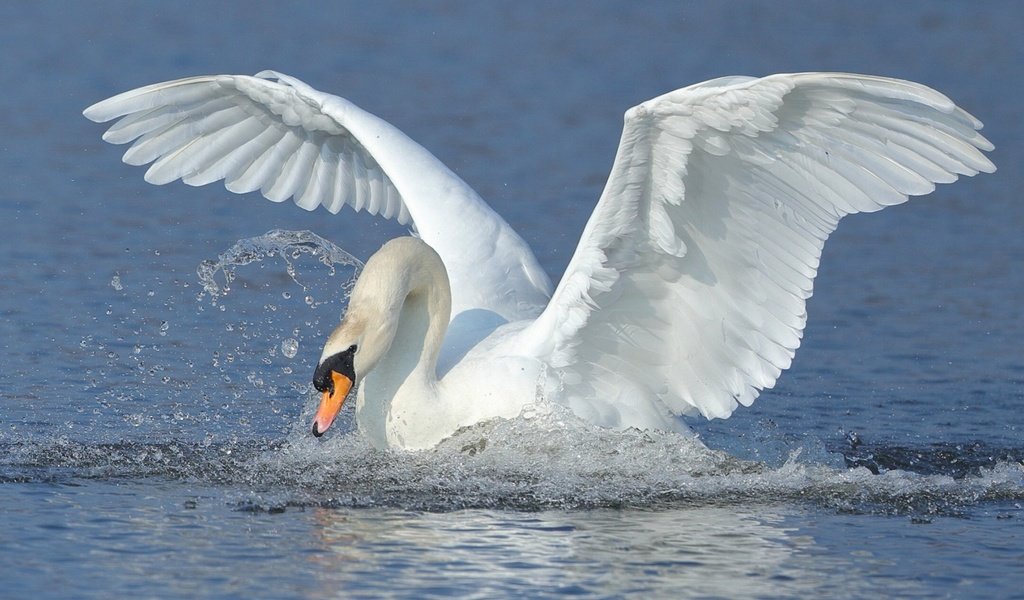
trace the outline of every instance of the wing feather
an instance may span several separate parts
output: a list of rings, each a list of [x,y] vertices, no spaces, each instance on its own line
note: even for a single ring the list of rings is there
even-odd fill
[[[322,201],[326,204],[329,200],[327,196],[327,190],[331,188],[329,178],[333,178],[333,171],[330,171],[329,159],[326,165],[324,154],[327,144],[315,144],[314,153],[310,166],[309,174],[304,182],[304,188],[295,194],[295,201],[296,205],[306,210],[314,210]]]
[[[251,144],[267,131],[266,127],[256,119],[249,117],[211,137],[208,150],[201,156],[194,158],[187,173],[182,178],[188,185],[200,186],[224,179],[244,165],[248,165],[254,158],[255,149]]]
[[[261,179],[260,191],[268,199],[274,202],[282,202],[288,199],[288,195],[283,195],[291,174],[288,170],[288,167],[295,164],[295,157],[305,142],[305,134],[289,129],[283,139],[267,153],[260,157],[249,169],[255,172],[254,177]]]
[[[232,76],[203,76],[156,84],[129,91],[89,107],[84,113],[91,119],[100,122],[118,119],[103,136],[108,143],[134,143],[123,157],[126,163],[136,165],[155,163],[147,172],[147,181],[161,185],[181,178],[191,185],[201,185],[224,179],[229,190],[240,193],[261,189],[276,203],[292,198],[307,211],[323,204],[336,213],[345,204],[372,207],[387,206],[386,213],[407,224],[412,220],[401,193],[370,157],[368,150],[335,115],[323,112],[323,95],[292,78],[267,71],[256,77]],[[345,180],[335,186],[336,174],[344,171],[327,167],[355,161],[373,164],[375,168],[361,168],[355,176],[375,179],[373,186]],[[358,201],[351,194],[362,193]]]
[[[725,418],[739,405],[749,405],[789,367],[806,323],[805,300],[811,295],[823,245],[843,215],[874,211],[932,191],[936,184],[995,169],[984,153],[993,147],[978,131],[982,124],[940,93],[915,83],[870,76],[809,73],[760,78],[724,78],[678,90],[644,103],[627,112],[623,134],[609,180],[565,274],[545,312],[522,335],[523,350],[545,358],[562,378],[562,399],[578,412],[608,426],[675,427],[675,415],[696,413]]]
[[[246,154],[252,156],[251,160],[241,162],[239,168],[225,178],[225,186],[227,190],[236,193],[247,193],[261,189],[272,175],[276,175],[267,165],[276,164],[277,157],[292,150],[281,150],[288,144],[295,144],[292,148],[296,147],[300,140],[296,134],[286,127],[272,127],[245,146],[247,150]]]

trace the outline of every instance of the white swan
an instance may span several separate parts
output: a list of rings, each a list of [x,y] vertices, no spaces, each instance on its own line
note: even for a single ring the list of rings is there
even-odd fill
[[[293,77],[266,70],[258,75],[197,77],[157,84],[121,94],[85,109],[85,116],[100,123],[121,117],[103,136],[110,143],[132,142],[123,161],[137,166],[155,161],[145,175],[148,182],[200,185],[223,179],[232,193],[255,191],[277,202],[290,198],[309,211],[321,204],[334,214],[346,205],[411,224],[422,241],[404,237],[388,243],[368,261],[340,326],[329,336],[313,380],[324,396],[312,429],[319,436],[330,426],[353,383],[359,386],[356,420],[376,447],[429,448],[459,428],[493,417],[512,417],[541,396],[565,404],[581,417],[602,426],[686,430],[678,414],[727,418],[738,405],[748,405],[790,365],[806,322],[805,308],[824,241],[845,214],[878,210],[967,175],[996,170],[982,152],[993,147],[978,131],[982,124],[935,90],[911,82],[863,75],[816,73],[721,78],[667,93],[626,111],[623,133],[608,182],[566,271],[552,296],[549,280],[522,239],[456,175],[397,129],[342,98],[317,91]]]

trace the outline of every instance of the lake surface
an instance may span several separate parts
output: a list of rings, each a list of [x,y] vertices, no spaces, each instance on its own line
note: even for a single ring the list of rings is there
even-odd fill
[[[0,97],[0,249],[0,595],[15,598],[207,597],[250,598],[590,596],[599,597],[1021,597],[1024,586],[1024,268],[1020,63],[1024,9],[1011,2],[711,3],[330,3],[34,3],[0,4],[5,92]],[[605,180],[626,108],[669,90],[719,75],[811,70],[868,72],[922,81],[944,92],[986,123],[998,173],[965,180],[899,207],[847,219],[826,247],[801,351],[776,388],[726,421],[691,421],[703,443],[659,433],[597,431],[554,409],[463,431],[430,453],[375,452],[355,432],[350,407],[321,441],[309,437],[311,375],[325,335],[343,311],[342,292],[358,267],[319,260],[335,248],[317,242],[315,256],[289,247],[276,254],[268,230],[313,231],[361,260],[404,229],[364,215],[313,213],[210,187],[149,186],[80,114],[85,105],[139,85],[203,73],[253,73],[274,68],[349,99],[395,123],[458,172],[521,232],[555,280],[562,271]],[[247,264],[216,272],[217,294],[206,288],[196,269],[241,244],[269,255]]]

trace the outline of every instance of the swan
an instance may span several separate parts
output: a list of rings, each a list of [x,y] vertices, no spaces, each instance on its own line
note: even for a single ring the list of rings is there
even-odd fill
[[[192,77],[134,89],[88,107],[83,115],[99,123],[117,119],[102,138],[114,144],[133,142],[122,159],[129,165],[150,165],[144,179],[159,186],[179,179],[194,187],[222,180],[231,193],[259,191],[269,200],[337,213],[345,205],[409,225],[415,235],[389,241],[367,261],[340,325],[329,335],[314,374],[314,386],[322,395],[311,433],[324,434],[355,387],[357,425],[376,448],[429,449],[460,428],[495,417],[514,417],[534,402],[558,402],[586,421],[605,427],[688,431],[681,414],[726,419],[739,405],[748,406],[790,366],[807,320],[805,310],[824,242],[843,216],[898,204],[963,176],[995,171],[979,121],[938,92],[918,83],[882,77],[839,73],[776,74],[764,77],[723,77],[666,93],[628,110],[610,176],[560,282],[555,289],[524,240],[457,175],[395,127],[340,97],[320,92],[294,77],[268,70],[253,76],[227,75]]]

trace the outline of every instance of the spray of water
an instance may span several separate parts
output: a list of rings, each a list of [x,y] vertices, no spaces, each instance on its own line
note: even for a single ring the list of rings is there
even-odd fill
[[[204,260],[197,269],[197,276],[204,290],[214,302],[221,296],[228,293],[236,277],[236,271],[239,267],[260,262],[273,257],[278,257],[284,261],[286,274],[307,293],[304,299],[310,305],[318,303],[316,299],[309,295],[311,288],[300,280],[295,261],[304,255],[312,256],[329,269],[329,276],[335,275],[335,266],[353,267],[354,275],[342,284],[342,291],[349,291],[363,266],[361,261],[331,242],[309,231],[272,230],[263,235],[241,240],[219,256],[217,260]],[[223,277],[223,284],[217,281],[218,272]]]

